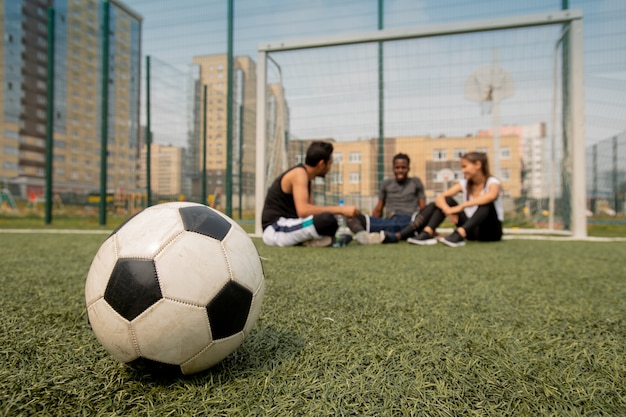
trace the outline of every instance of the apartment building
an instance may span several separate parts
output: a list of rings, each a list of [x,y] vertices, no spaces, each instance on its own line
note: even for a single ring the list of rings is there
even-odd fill
[[[393,178],[392,157],[398,153],[408,154],[411,160],[411,175],[420,177],[425,185],[427,200],[432,200],[438,194],[462,177],[460,166],[460,156],[470,151],[486,152],[489,156],[493,154],[493,138],[488,136],[448,137],[411,136],[385,138],[383,142],[383,178]],[[340,198],[351,204],[356,204],[366,210],[374,207],[378,193],[378,174],[379,146],[378,139],[347,141],[335,141],[331,139],[319,139],[333,142],[334,148],[333,167],[324,180],[318,179],[315,183],[316,200],[321,203],[335,204]],[[500,139],[500,176],[503,188],[503,195],[509,199],[520,197],[522,192],[522,161],[519,135],[503,135]],[[304,162],[306,150],[312,140],[292,140],[289,144],[289,160],[291,164]]]
[[[105,3],[98,0],[0,0],[0,28],[5,40],[0,46],[0,78],[3,84],[0,95],[0,177],[17,197],[44,194],[46,169],[46,130],[49,90],[54,90],[53,103],[52,180],[54,192],[60,194],[84,195],[99,191],[101,182],[102,96],[103,61],[108,64],[107,173],[107,187],[109,192],[134,192],[136,188],[139,126],[140,56],[141,17],[119,1],[115,0]],[[102,32],[106,6],[109,14],[109,55],[102,60],[103,30]],[[48,42],[48,8],[54,9],[54,35],[53,46]],[[54,48],[53,62],[48,62],[48,48]],[[52,79],[47,78],[50,67],[54,74]]]
[[[520,140],[519,145],[520,151],[520,155],[523,161],[522,193],[529,198],[536,199],[547,198],[549,193],[550,171],[550,148],[551,144],[548,140],[546,130],[546,124],[542,122],[526,125],[502,126],[499,130],[499,135],[511,135],[518,136]],[[493,137],[493,129],[479,131],[477,135],[484,136]]]
[[[454,137],[436,137],[422,136],[393,138],[395,152],[402,152],[408,154],[411,159],[411,170],[413,174],[420,177],[424,183],[428,200],[432,199],[455,181],[463,178],[460,166],[460,157],[464,154],[471,151],[486,152],[491,161],[493,157],[493,136],[478,136]],[[500,139],[500,170],[499,177],[502,182],[503,196],[513,198],[520,197],[522,188],[521,176],[522,172],[522,161],[519,144],[520,138],[516,135],[502,135]],[[389,162],[385,161],[385,176],[391,176],[391,158]]]
[[[183,173],[183,162],[184,148],[170,145],[161,145],[156,143],[152,143],[150,149],[150,157],[151,189],[155,199],[177,200],[183,193],[182,183]],[[147,147],[144,143],[140,155],[138,185],[147,189]]]
[[[256,136],[256,63],[247,56],[234,57],[233,62],[232,157],[232,179],[233,207],[239,207],[239,200],[236,196],[241,196],[241,203],[244,208],[254,207]],[[197,65],[200,71],[198,86],[200,93],[199,105],[203,106],[203,92],[206,85],[206,112],[194,112],[199,115],[198,125],[202,126],[206,121],[206,186],[208,195],[223,196],[226,185],[227,157],[227,88],[228,60],[226,54],[197,56],[193,57],[193,64]],[[197,172],[192,181],[193,195],[200,195],[203,166],[203,154],[204,138],[201,129],[195,139],[198,143],[189,147],[199,151],[189,153]]]

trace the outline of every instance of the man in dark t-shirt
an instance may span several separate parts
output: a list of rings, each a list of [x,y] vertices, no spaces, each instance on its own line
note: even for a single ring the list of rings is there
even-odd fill
[[[318,206],[313,203],[312,180],[317,177],[323,177],[331,170],[333,146],[330,142],[316,141],[311,143],[307,151],[304,164],[297,165],[284,172],[272,183],[267,193],[262,214],[263,239],[264,243],[270,246],[292,246],[302,244],[306,246],[331,246],[338,227],[335,215],[342,215],[347,218],[351,218],[357,215],[359,210],[354,206]]]
[[[379,192],[377,204],[370,216],[360,214],[347,223],[357,240],[360,244],[390,243],[396,233],[403,229],[411,222],[413,217],[426,206],[425,191],[422,181],[417,177],[409,177],[410,165],[410,157],[406,154],[400,153],[393,156],[393,166],[394,178],[384,179]]]

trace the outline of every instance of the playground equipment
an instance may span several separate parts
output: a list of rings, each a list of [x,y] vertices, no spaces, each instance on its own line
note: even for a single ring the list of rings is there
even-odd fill
[[[10,191],[3,187],[0,191],[0,211],[18,211],[17,206],[13,197]]]

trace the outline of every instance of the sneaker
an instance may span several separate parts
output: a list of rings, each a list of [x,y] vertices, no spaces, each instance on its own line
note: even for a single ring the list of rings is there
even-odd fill
[[[360,214],[358,215],[353,217],[347,221],[347,225],[351,232],[355,234],[366,230],[366,223],[367,221],[365,216]]]
[[[355,238],[357,242],[363,245],[380,244],[384,242],[385,236],[383,231],[379,232],[371,233],[365,231],[361,231],[355,234]]]
[[[456,231],[453,232],[453,233],[446,237],[440,240],[441,242],[442,243],[448,246],[453,247],[457,247],[464,246],[465,244],[465,239]]]
[[[384,237],[382,242],[383,244],[396,243],[398,242],[398,240],[395,234],[396,233],[386,232],[381,232],[384,233]]]
[[[416,237],[407,239],[407,242],[413,244],[425,246],[423,245],[435,245],[437,242],[436,238],[428,232],[423,231]]]
[[[329,236],[324,236],[319,239],[314,239],[303,242],[302,245],[308,247],[327,247],[332,246],[333,242],[333,238]]]

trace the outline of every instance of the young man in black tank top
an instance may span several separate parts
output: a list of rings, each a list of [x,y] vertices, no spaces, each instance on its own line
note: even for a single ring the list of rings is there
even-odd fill
[[[333,146],[330,142],[316,141],[311,143],[307,151],[304,164],[297,165],[283,173],[273,182],[267,193],[262,214],[263,239],[264,243],[270,246],[293,246],[301,244],[308,246],[331,246],[338,227],[335,215],[342,215],[350,219],[359,213],[355,206],[318,206],[313,203],[312,182],[316,177],[323,177],[331,170]]]

